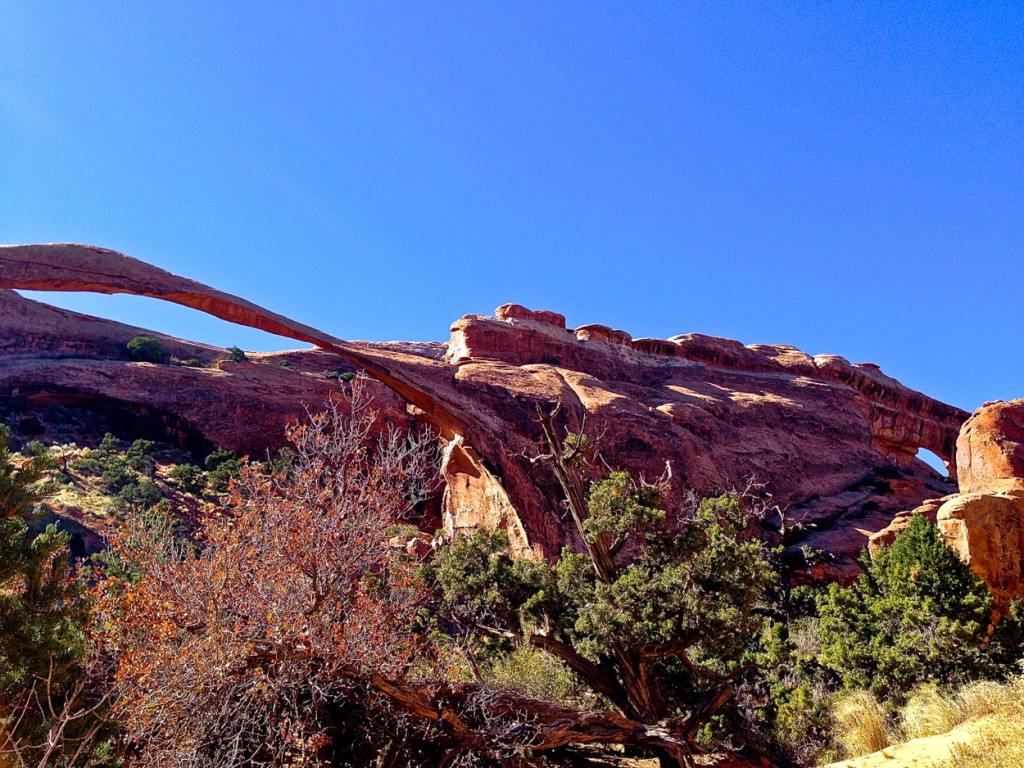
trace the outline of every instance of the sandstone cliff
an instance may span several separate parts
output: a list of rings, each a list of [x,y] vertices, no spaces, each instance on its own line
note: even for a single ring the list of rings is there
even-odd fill
[[[790,346],[752,345],[693,334],[664,339],[633,339],[628,333],[593,324],[567,330],[563,316],[506,304],[492,317],[469,315],[453,324],[448,346],[346,342],[223,293],[114,252],[75,244],[0,247],[0,288],[121,292],[156,297],[199,309],[225,319],[319,346],[358,366],[409,404],[418,419],[436,429],[445,443],[445,520],[453,528],[483,524],[506,528],[519,551],[553,556],[568,540],[554,481],[524,459],[537,435],[535,411],[562,399],[564,427],[577,430],[585,413],[588,431],[606,433],[600,449],[606,464],[655,476],[671,464],[676,498],[689,487],[705,493],[759,481],[788,512],[791,555],[808,546],[828,552],[831,558],[817,567],[820,575],[848,579],[856,570],[855,560],[869,536],[887,526],[896,512],[955,489],[914,456],[919,447],[935,451],[954,471],[954,445],[966,413],[906,388],[871,365],[852,365],[836,355],[810,356]],[[284,405],[298,395],[282,372],[263,373],[248,375],[246,390]],[[206,419],[191,415],[190,423],[210,440],[226,445],[230,437],[210,435]],[[48,361],[36,360],[38,383],[55,374]],[[186,404],[165,399],[158,404],[169,413],[181,412]],[[38,340],[26,339],[19,348],[27,359]],[[201,386],[219,388],[223,378],[206,376]],[[115,382],[91,387],[115,397]],[[241,401],[236,413],[252,413],[256,403]],[[138,392],[150,392],[139,382],[128,382]],[[134,394],[139,402],[158,395]],[[242,380],[239,371],[220,371]]]

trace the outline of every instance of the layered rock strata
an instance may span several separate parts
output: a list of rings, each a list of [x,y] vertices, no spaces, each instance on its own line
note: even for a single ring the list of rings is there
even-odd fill
[[[918,447],[936,452],[953,470],[955,441],[966,413],[903,387],[870,364],[854,365],[837,356],[812,357],[790,346],[752,345],[694,334],[664,339],[633,339],[628,333],[595,324],[568,330],[563,316],[505,304],[493,318],[471,314],[454,323],[445,350],[426,346],[343,341],[239,299],[111,251],[74,245],[0,247],[0,288],[123,292],[159,298],[206,311],[224,319],[316,345],[348,360],[400,396],[423,422],[435,428],[445,443],[445,519],[451,529],[484,524],[507,529],[519,552],[553,556],[573,538],[564,521],[554,479],[527,460],[538,434],[535,409],[563,401],[562,427],[579,431],[585,415],[588,433],[604,433],[600,455],[607,466],[657,476],[670,464],[673,478],[672,506],[690,488],[707,493],[759,482],[787,512],[793,555],[808,545],[831,554],[818,575],[849,579],[869,535],[887,526],[896,512],[954,489],[915,456]]]

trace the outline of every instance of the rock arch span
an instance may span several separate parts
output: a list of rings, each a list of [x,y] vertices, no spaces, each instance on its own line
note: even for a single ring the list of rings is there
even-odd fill
[[[506,304],[495,318],[468,315],[454,324],[445,359],[419,354],[400,345],[344,341],[239,298],[110,250],[75,244],[0,246],[0,288],[135,294],[166,300],[240,324],[321,347],[351,361],[414,406],[422,420],[436,428],[447,446],[445,519],[453,528],[480,522],[508,529],[519,551],[554,556],[573,536],[563,523],[553,478],[542,476],[521,457],[537,435],[532,419],[537,405],[565,400],[564,427],[577,430],[585,412],[594,428],[607,428],[604,455],[609,464],[655,475],[671,461],[680,495],[686,487],[708,492],[739,485],[752,476],[763,481],[781,504],[810,510],[810,520],[840,532],[832,543],[837,559],[853,562],[869,534],[885,526],[894,513],[941,490],[927,486],[932,476],[916,467],[912,455],[924,446],[951,462],[958,429],[968,414],[905,387],[870,365],[854,365],[834,355],[812,356],[782,345],[753,345],[692,334],[667,339],[634,339],[627,333],[592,325],[568,331],[561,316]],[[875,485],[867,497],[849,490],[898,465],[901,482]],[[856,504],[871,505],[873,520],[865,522]]]

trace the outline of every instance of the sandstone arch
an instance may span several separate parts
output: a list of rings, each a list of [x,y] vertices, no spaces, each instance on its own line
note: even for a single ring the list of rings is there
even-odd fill
[[[137,294],[179,303],[233,322],[318,346],[349,360],[412,404],[450,446],[458,441],[462,448],[449,451],[446,514],[453,525],[480,515],[521,533],[520,547],[554,555],[571,537],[562,523],[553,479],[538,475],[520,455],[535,439],[534,408],[568,394],[574,407],[564,409],[564,427],[577,429],[585,411],[595,429],[608,428],[605,456],[609,463],[652,475],[672,461],[678,485],[709,491],[740,484],[752,476],[764,481],[781,504],[801,508],[810,524],[827,528],[841,569],[849,569],[869,534],[885,526],[895,512],[944,490],[928,486],[932,479],[904,458],[924,446],[950,461],[964,412],[908,389],[870,365],[853,365],[837,356],[812,356],[782,345],[753,345],[692,334],[667,339],[632,339],[628,333],[593,325],[568,331],[561,316],[506,304],[495,318],[468,315],[454,324],[445,360],[398,345],[344,341],[238,298],[115,252],[78,244],[0,246],[0,288]],[[899,483],[864,483],[903,461]]]

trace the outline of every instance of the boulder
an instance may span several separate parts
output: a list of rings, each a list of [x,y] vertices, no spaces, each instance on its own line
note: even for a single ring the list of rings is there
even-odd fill
[[[557,328],[562,330],[566,330],[566,320],[564,316],[558,313],[547,310],[531,310],[518,304],[510,303],[498,307],[495,311],[495,317],[501,320],[528,320]]]
[[[960,494],[942,504],[937,514],[937,524],[944,539],[991,589],[1000,609],[1005,611],[1014,598],[1024,597],[1024,489],[1011,486],[1002,489]]]
[[[873,556],[881,548],[891,545],[897,536],[909,527],[912,518],[917,515],[922,515],[933,524],[937,524],[938,514],[940,509],[946,501],[957,498],[956,493],[942,498],[927,500],[916,508],[898,513],[887,527],[870,536],[868,546],[869,555]]]
[[[1024,488],[1024,399],[1016,399],[1008,402],[998,401],[986,403],[964,424],[957,441],[957,475],[961,491],[968,492],[985,489],[992,480],[1019,479]]]

